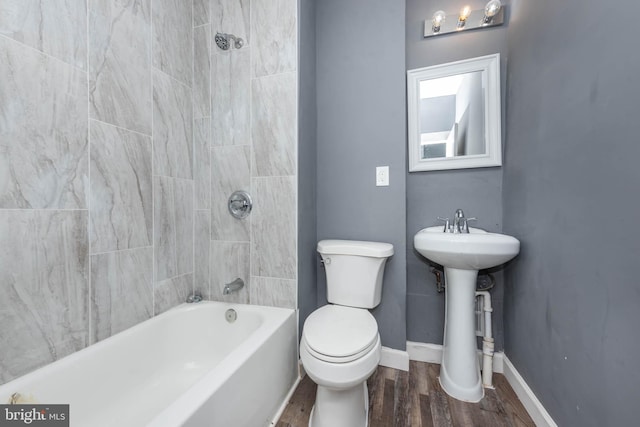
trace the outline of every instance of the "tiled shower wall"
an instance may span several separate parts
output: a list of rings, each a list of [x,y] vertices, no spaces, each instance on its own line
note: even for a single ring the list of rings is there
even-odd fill
[[[201,94],[200,80],[193,82],[193,6],[190,0],[85,0],[47,1],[1,0],[0,5],[0,326],[0,384],[127,328],[184,301],[194,286],[194,204],[203,209],[201,179],[209,167],[198,160],[202,146],[197,144],[194,158],[193,133],[198,144],[206,143],[209,128],[193,118],[192,86]],[[196,224],[201,227],[201,215],[196,215]],[[196,21],[203,16],[196,10]],[[196,109],[195,117],[204,116]]]
[[[195,160],[194,164],[195,192],[195,286],[213,300],[227,301],[295,308],[297,304],[297,53],[297,0],[194,0],[194,98]],[[254,209],[246,220],[233,219],[227,211],[227,199],[235,190],[246,190],[253,196]],[[224,51],[214,44],[216,32],[233,34],[244,39],[243,48]],[[245,287],[237,293],[226,296],[222,295],[224,285],[238,277],[245,281]]]

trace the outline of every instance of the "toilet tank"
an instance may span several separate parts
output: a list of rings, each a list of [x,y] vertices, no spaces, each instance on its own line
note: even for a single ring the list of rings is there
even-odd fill
[[[334,304],[368,309],[376,307],[381,302],[382,284],[386,260],[393,254],[393,247],[390,243],[344,240],[323,240],[318,242],[317,249],[322,258],[327,278],[327,296],[328,302]]]

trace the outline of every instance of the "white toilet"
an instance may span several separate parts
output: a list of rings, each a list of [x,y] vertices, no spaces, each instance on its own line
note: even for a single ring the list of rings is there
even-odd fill
[[[318,243],[317,250],[321,255],[326,272],[328,304],[314,311],[305,321],[300,346],[301,360],[307,374],[318,385],[316,399],[309,422],[309,427],[366,427],[368,422],[368,396],[366,382],[379,363],[381,344],[376,320],[367,309],[374,308],[380,303],[385,262],[393,253],[393,245],[386,243],[340,240],[323,240]]]

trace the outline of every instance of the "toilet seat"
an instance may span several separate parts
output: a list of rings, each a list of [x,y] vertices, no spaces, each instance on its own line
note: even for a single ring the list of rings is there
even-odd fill
[[[331,363],[347,363],[361,358],[375,347],[378,340],[378,326],[375,319],[368,310],[329,304],[313,312],[306,320],[303,329],[302,343],[313,357]]]

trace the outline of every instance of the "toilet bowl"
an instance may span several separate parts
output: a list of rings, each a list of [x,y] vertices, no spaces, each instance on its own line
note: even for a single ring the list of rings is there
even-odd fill
[[[368,423],[368,395],[366,381],[375,370],[380,360],[381,343],[376,320],[368,310],[378,305],[381,299],[382,278],[386,259],[393,254],[393,246],[387,243],[333,240],[326,240],[318,243],[318,251],[322,257],[327,275],[327,293],[329,303],[311,313],[304,323],[300,349],[301,361],[309,377],[318,385],[316,399],[309,422],[309,427],[366,427]]]

